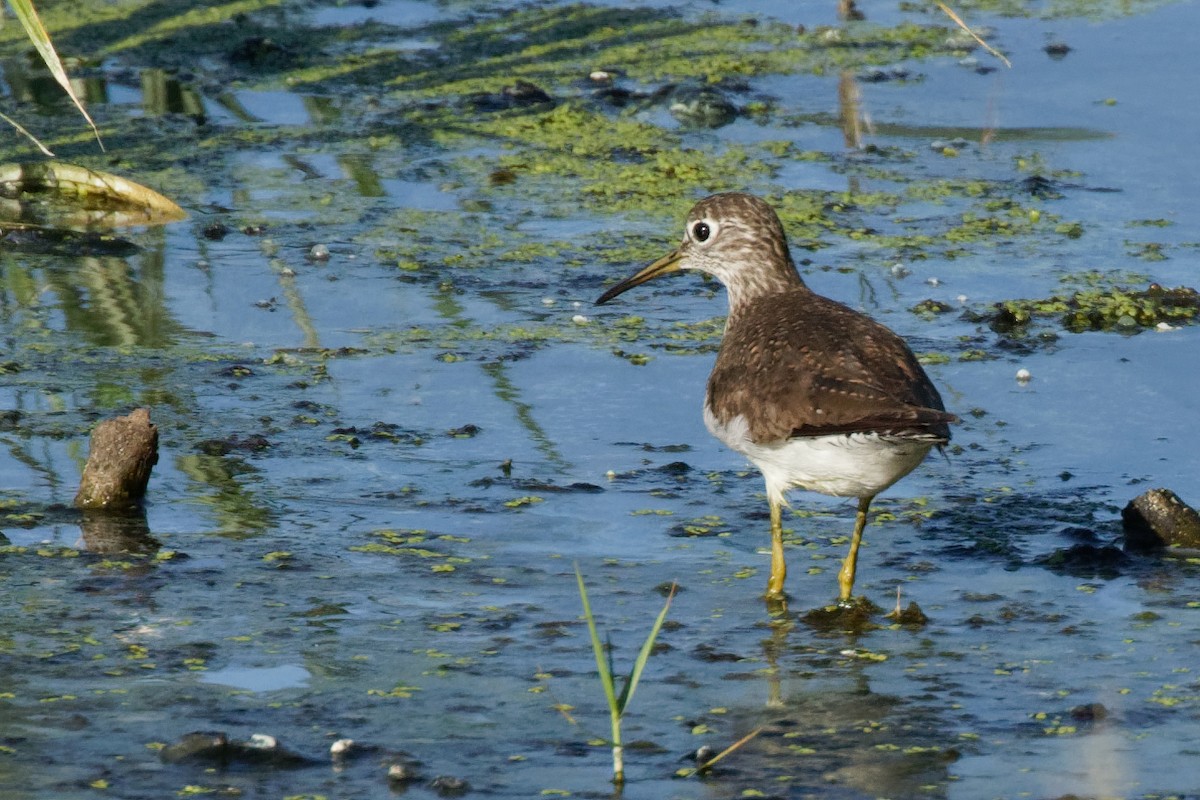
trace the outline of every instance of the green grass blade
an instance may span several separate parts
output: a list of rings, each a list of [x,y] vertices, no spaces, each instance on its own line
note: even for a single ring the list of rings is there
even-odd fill
[[[90,116],[73,90],[65,69],[54,48],[48,33],[42,24],[31,0],[9,0],[9,4],[24,29],[26,34],[60,86],[64,89],[81,114],[92,128],[98,142],[100,142],[99,132]]]
[[[654,643],[667,615],[677,587],[673,582],[671,590],[662,609],[659,614],[640,651],[629,675],[626,680],[621,694],[617,702],[618,712],[622,713],[631,701],[644,668],[650,657]]]
[[[585,619],[587,623],[599,675],[610,710],[614,711],[618,708],[612,671],[609,666],[610,662],[598,633],[581,572],[576,563],[575,571]]]

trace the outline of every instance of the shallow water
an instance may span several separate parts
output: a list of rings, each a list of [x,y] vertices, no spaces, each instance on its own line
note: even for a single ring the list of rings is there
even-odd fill
[[[711,187],[681,182],[675,199],[650,214],[600,212],[523,174],[513,190],[479,179],[509,148],[416,125],[383,85],[283,85],[266,78],[225,85],[198,69],[207,127],[140,107],[124,75],[169,60],[169,53],[124,53],[105,75],[121,88],[93,110],[146,165],[139,175],[190,209],[187,223],[124,234],[143,249],[129,259],[0,250],[0,324],[9,347],[0,395],[0,482],[5,508],[0,593],[10,623],[0,635],[0,797],[391,796],[385,767],[406,757],[420,763],[409,797],[436,796],[436,775],[467,779],[472,796],[609,796],[606,714],[572,573],[578,563],[620,667],[630,663],[672,580],[682,587],[624,726],[629,740],[627,798],[1189,796],[1199,784],[1195,650],[1200,566],[1185,558],[1135,556],[1119,563],[1046,564],[1076,543],[1120,544],[1119,508],[1147,487],[1163,485],[1198,503],[1197,330],[1072,333],[1008,344],[956,312],[925,319],[907,310],[925,298],[971,309],[1060,291],[1061,278],[1087,271],[1138,273],[1168,286],[1196,284],[1195,115],[1190,39],[1200,6],[1183,2],[1085,18],[1013,18],[971,13],[1015,64],[983,75],[951,55],[909,59],[910,80],[859,84],[880,156],[847,157],[837,115],[837,75],[771,74],[750,78],[751,89],[777,99],[773,116],[681,135],[684,145],[713,151],[785,138],[828,159],[779,159],[775,174],[744,179],[757,192],[812,188],[858,195],[951,179],[985,181],[995,196],[1035,172],[1054,176],[1060,199],[1020,201],[1083,228],[1076,239],[1042,227],[909,253],[870,236],[826,235],[823,249],[795,252],[813,288],[869,312],[910,339],[916,351],[949,356],[928,369],[962,422],[946,459],[932,459],[876,502],[896,517],[868,528],[857,589],[881,605],[916,600],[930,624],[849,634],[814,631],[800,615],[831,600],[853,505],[797,492],[789,519],[790,612],[773,618],[758,598],[766,577],[767,512],[759,475],[705,433],[698,411],[716,340],[693,325],[725,313],[722,293],[694,279],[644,287],[599,310],[590,305],[608,281],[645,263],[613,257],[627,247],[649,258],[673,245],[690,201]],[[162,436],[144,524],[101,538],[69,511],[93,423],[147,404]],[[393,49],[442,49],[454,29],[507,8],[406,2],[365,7],[312,5],[289,12],[288,26],[394,25]],[[316,763],[298,767],[162,762],[159,749],[196,730],[270,734]],[[866,206],[847,215],[867,230],[941,229],[982,208],[967,195],[909,197],[898,208]],[[764,730],[707,780],[672,778],[699,745],[726,746],[760,726]],[[836,25],[833,4],[729,4],[716,10]],[[54,133],[78,125],[65,107],[17,104]],[[867,10],[873,22],[942,21],[885,7]],[[341,764],[326,755],[335,739],[352,737],[362,749]],[[677,131],[671,116],[651,106],[628,114]],[[954,158],[929,145],[974,130]],[[646,319],[639,336],[615,337],[631,313]],[[369,147],[356,126],[401,136]],[[56,146],[65,158],[97,158],[86,145]],[[1041,51],[1050,39],[1074,48],[1060,61]],[[330,247],[328,262],[307,258],[314,243]],[[1145,243],[1160,245],[1166,260],[1145,259]],[[8,141],[3,161],[30,157]],[[712,7],[678,6],[685,19]],[[639,366],[613,350],[651,357]]]

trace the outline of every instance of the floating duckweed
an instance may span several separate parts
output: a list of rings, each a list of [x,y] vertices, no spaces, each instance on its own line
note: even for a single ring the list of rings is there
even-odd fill
[[[1117,285],[1086,287],[1074,292],[1035,300],[1010,300],[996,304],[994,313],[987,318],[992,328],[1000,332],[1008,332],[1025,328],[1038,318],[1057,317],[1063,327],[1072,332],[1092,330],[1104,331],[1125,328],[1153,328],[1162,322],[1192,322],[1200,312],[1200,294],[1190,287],[1166,288],[1152,282],[1146,289],[1132,289]]]
[[[544,502],[544,498],[536,496],[524,496],[505,502],[504,506],[508,508],[518,508]]]
[[[390,690],[372,689],[367,689],[368,696],[407,699],[412,697],[415,692],[421,691],[421,687],[406,685],[402,684],[398,684]]]

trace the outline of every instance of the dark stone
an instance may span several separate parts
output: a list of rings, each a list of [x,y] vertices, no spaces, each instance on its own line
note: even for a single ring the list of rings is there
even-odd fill
[[[1066,42],[1056,41],[1045,45],[1043,49],[1051,58],[1058,60],[1064,58],[1072,49]]]
[[[1147,491],[1130,502],[1122,511],[1126,548],[1134,550],[1151,550],[1168,547],[1200,548],[1200,515],[1169,489],[1160,488]]]
[[[224,732],[208,731],[196,731],[185,734],[177,741],[163,748],[160,752],[160,759],[166,763],[181,763],[193,761],[220,762],[226,759],[229,740]]]
[[[1040,175],[1033,175],[1021,181],[1019,185],[1023,191],[1034,197],[1041,199],[1060,199],[1064,196],[1058,190],[1058,184],[1052,180]]]
[[[724,126],[734,121],[738,114],[738,108],[718,89],[712,86],[681,86],[672,88],[668,102],[668,110],[678,121],[688,127],[714,129]]]
[[[221,241],[229,234],[230,230],[223,222],[211,222],[202,229],[202,236],[206,239],[214,241]]]
[[[299,767],[315,764],[315,760],[282,747],[274,737],[257,733],[247,740],[232,740],[222,731],[200,731],[185,734],[176,742],[163,748],[159,756],[164,763],[203,763],[227,766],[234,764],[280,767]]]

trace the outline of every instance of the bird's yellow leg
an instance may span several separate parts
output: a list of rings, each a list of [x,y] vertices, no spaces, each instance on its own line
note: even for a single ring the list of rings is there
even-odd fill
[[[838,576],[840,591],[839,603],[846,604],[851,600],[856,571],[858,552],[866,522],[868,509],[873,497],[859,498],[855,524],[848,554],[843,564]]]
[[[769,499],[771,527],[771,567],[766,594],[767,599],[780,599],[784,597],[783,588],[786,576],[786,564],[783,547],[783,536],[781,518],[781,504],[773,498]]]

